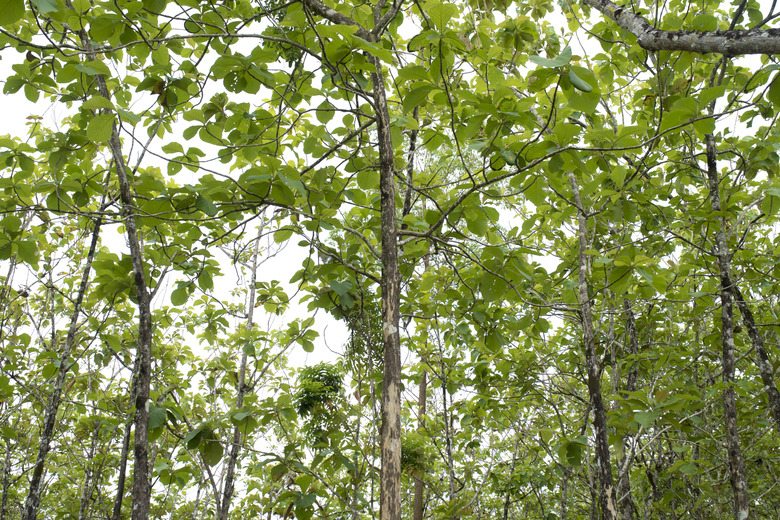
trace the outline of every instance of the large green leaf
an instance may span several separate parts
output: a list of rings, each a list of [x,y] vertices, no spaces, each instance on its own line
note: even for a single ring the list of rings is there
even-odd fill
[[[4,0],[2,8],[0,8],[0,25],[11,25],[19,20],[24,16],[25,8],[24,0]]]

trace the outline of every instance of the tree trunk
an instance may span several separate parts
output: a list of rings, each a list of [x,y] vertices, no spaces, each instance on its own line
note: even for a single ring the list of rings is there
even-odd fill
[[[729,284],[732,294],[736,301],[739,310],[742,316],[742,320],[745,325],[755,353],[756,362],[764,388],[767,393],[770,411],[775,421],[775,425],[779,434],[780,432],[780,394],[775,383],[773,373],[772,364],[769,359],[768,352],[765,346],[763,337],[757,327],[754,317],[734,279],[730,278]]]
[[[621,459],[618,466],[620,470],[618,477],[618,504],[621,515],[621,520],[632,520],[634,517],[634,511],[635,507],[631,495],[630,474],[631,458],[629,454],[626,454],[624,444],[624,455]],[[626,317],[626,331],[628,336],[629,346],[628,353],[635,358],[638,354],[638,336],[634,317],[629,300],[625,297],[623,301],[623,306]],[[628,373],[626,384],[626,391],[631,392],[635,391],[638,377],[637,364],[636,358],[634,359]]]
[[[132,419],[125,422],[125,427],[118,471],[117,488],[111,520],[121,520],[121,511],[125,488],[127,461],[129,453],[130,435],[133,421]],[[134,372],[132,379],[130,393],[130,401],[132,404],[135,400],[135,395],[137,387],[137,379]]]
[[[240,426],[234,426],[233,438],[227,464],[221,504],[217,503],[217,520],[227,520],[230,508],[230,504],[235,487],[235,469],[239,453],[241,449],[241,440],[242,434]],[[258,229],[252,261],[251,279],[248,303],[246,327],[247,331],[251,331],[254,325],[253,319],[256,296],[256,286],[258,257],[260,249],[260,242],[265,224],[265,220],[261,218],[261,223]],[[245,352],[242,356],[239,372],[236,402],[236,409],[242,409],[247,388],[246,381],[246,370],[248,357]]]
[[[6,444],[5,448],[5,458],[3,466],[2,497],[0,500],[0,520],[6,520],[7,518],[8,495],[11,482],[10,476],[11,470],[11,449],[10,445]],[[8,443],[9,439],[6,439],[6,443]]]
[[[413,509],[413,520],[423,520],[424,493],[425,485],[423,479],[415,471],[415,479]],[[426,412],[427,388],[427,372],[423,372],[419,387],[418,404],[418,430],[424,431],[425,425],[424,417]]]
[[[601,389],[599,366],[596,351],[590,297],[588,291],[588,269],[587,216],[580,195],[578,184],[572,172],[568,174],[573,193],[573,198],[578,214],[579,270],[579,296],[587,374],[587,384],[594,415],[594,448],[597,465],[599,489],[599,501],[602,520],[616,520],[618,516],[616,505],[616,493],[613,481],[610,456],[606,415]]]
[[[733,308],[730,269],[730,258],[725,230],[725,218],[720,216],[720,226],[716,233],[716,251],[721,281],[721,328],[722,350],[722,377],[725,388],[723,395],[725,430],[727,450],[729,458],[730,481],[734,495],[735,519],[740,520],[749,519],[749,502],[744,461],[739,442],[735,391],[733,387],[736,361],[734,342]],[[713,135],[708,133],[705,137],[707,164],[707,173],[712,212],[720,215],[722,210],[719,189],[719,179],[716,158],[717,152]]]
[[[78,516],[79,520],[87,520],[90,502],[94,487],[95,478],[94,458],[100,436],[101,421],[96,420],[95,428],[88,458],[85,462],[85,476],[82,491],[82,496],[80,501],[79,514]]]
[[[399,325],[400,321],[400,280],[397,253],[397,235],[393,147],[388,108],[381,62],[374,60],[376,71],[371,74],[376,115],[380,165],[381,223],[382,302],[383,322],[384,366],[382,392],[381,458],[382,462],[380,478],[380,520],[399,520],[401,516],[401,366]]]
[[[59,359],[59,366],[52,392],[49,398],[44,414],[43,427],[40,436],[37,458],[33,469],[28,493],[22,514],[22,520],[36,520],[41,500],[43,476],[46,459],[50,448],[65,381],[68,372],[71,366],[70,357],[78,326],[78,322],[84,297],[88,287],[92,265],[99,236],[101,224],[101,219],[97,218],[94,222],[90,245],[80,285],[75,300],[69,327],[64,346]],[[52,344],[51,348],[56,350],[56,345]]]

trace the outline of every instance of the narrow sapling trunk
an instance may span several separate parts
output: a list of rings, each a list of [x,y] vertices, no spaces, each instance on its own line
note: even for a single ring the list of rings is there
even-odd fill
[[[616,520],[618,516],[616,505],[616,492],[613,481],[610,456],[606,414],[601,389],[599,363],[596,355],[595,340],[590,298],[588,290],[588,257],[586,252],[589,248],[587,238],[587,215],[581,199],[578,184],[572,172],[568,174],[578,215],[579,268],[579,298],[587,374],[587,384],[594,417],[593,421],[594,431],[594,448],[598,474],[599,498],[602,520]]]
[[[121,520],[121,512],[125,486],[130,442],[130,438],[133,420],[129,418],[126,422],[123,436],[122,447],[118,472],[116,492],[113,511],[110,520]],[[134,372],[131,383],[130,400],[131,404],[135,401],[135,397],[137,386],[137,379]]]
[[[635,507],[632,499],[630,479],[631,455],[624,450],[624,455],[619,462],[618,489],[618,504],[621,515],[621,520],[632,520],[634,517],[634,511]],[[623,306],[626,318],[626,331],[628,338],[628,353],[634,358],[629,369],[625,388],[626,392],[635,392],[638,376],[636,357],[639,349],[638,336],[635,319],[630,303],[628,299],[623,299]]]
[[[95,454],[100,436],[100,431],[102,423],[96,419],[94,433],[87,460],[85,462],[85,474],[78,516],[79,520],[87,520],[89,517],[89,508],[93,492],[99,471],[97,465],[94,461]]]
[[[769,407],[775,422],[775,427],[780,434],[780,394],[775,383],[772,366],[763,338],[758,328],[753,315],[741,292],[734,279],[732,278],[729,285],[745,326],[755,353],[756,362],[763,385],[768,397]]]
[[[730,270],[730,258],[725,230],[725,218],[720,216],[720,225],[716,233],[716,254],[720,272],[722,363],[722,378],[725,388],[723,398],[726,443],[729,460],[730,481],[734,495],[735,519],[740,520],[747,520],[749,516],[749,500],[747,490],[747,482],[744,461],[739,440],[737,419],[736,398],[734,387],[736,358],[734,340],[733,306]],[[719,179],[716,160],[717,152],[713,135],[708,133],[705,137],[707,164],[707,171],[711,208],[714,214],[721,214],[722,210],[719,188]]]
[[[415,471],[414,481],[415,483],[414,489],[413,512],[413,520],[423,520],[424,493],[425,483],[418,471]],[[426,413],[427,387],[427,372],[423,372],[419,387],[418,404],[418,430],[422,432],[425,427],[424,417]]]
[[[43,425],[39,441],[38,452],[31,476],[29,489],[21,517],[22,520],[35,520],[39,509],[43,487],[43,475],[47,456],[50,449],[65,382],[68,372],[72,366],[71,353],[78,327],[78,319],[81,313],[82,303],[88,287],[92,265],[99,237],[101,222],[100,217],[94,221],[90,245],[79,289],[75,299],[69,327],[64,346],[60,354],[58,371],[44,413]],[[56,345],[52,344],[52,349],[56,349]]]
[[[217,515],[217,520],[227,520],[235,487],[235,470],[241,446],[242,431],[239,425],[234,427],[233,438],[228,458],[221,504],[218,504]],[[250,332],[253,328],[254,311],[256,296],[256,286],[258,259],[260,248],[260,241],[265,223],[263,218],[259,227],[257,236],[254,241],[255,245],[252,257],[251,278],[247,311],[246,331]],[[236,409],[242,409],[247,388],[246,381],[246,373],[248,358],[245,350],[241,360],[237,385]]]

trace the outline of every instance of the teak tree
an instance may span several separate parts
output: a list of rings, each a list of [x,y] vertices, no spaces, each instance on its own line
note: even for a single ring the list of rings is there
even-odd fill
[[[567,3],[467,1],[374,2],[205,0],[8,0],[0,12],[0,52],[6,104],[27,98],[28,123],[0,138],[0,322],[3,473],[1,518],[104,515],[112,518],[268,516],[378,518],[582,517],[619,518],[733,514],[738,520],[775,514],[772,476],[780,466],[774,450],[780,430],[780,397],[775,380],[779,258],[776,229],[780,195],[776,121],[780,100],[778,12],[748,0],[731,7],[699,0],[618,4],[603,0]],[[299,433],[292,344],[312,352],[318,308],[362,331],[361,348],[346,354],[353,395],[327,401],[342,425],[313,438]],[[261,267],[261,240],[298,245],[306,258],[290,281]],[[128,460],[132,459],[132,493],[124,493]],[[733,491],[730,500],[717,490],[728,477]],[[408,466],[413,448],[427,463]],[[760,55],[747,67],[739,56]],[[40,106],[55,107],[55,122]]]

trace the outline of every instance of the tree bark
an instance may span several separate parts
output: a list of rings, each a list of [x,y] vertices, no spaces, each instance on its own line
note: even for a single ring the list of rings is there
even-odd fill
[[[413,520],[423,520],[424,492],[425,485],[423,478],[415,472],[415,479],[413,509]],[[427,372],[423,372],[419,387],[418,404],[418,430],[424,431],[425,425],[424,417],[426,412],[427,390]]]
[[[716,233],[716,254],[720,271],[721,287],[721,329],[722,351],[722,378],[725,388],[723,396],[726,442],[729,459],[730,480],[734,496],[735,519],[740,520],[749,519],[749,500],[747,492],[747,482],[744,461],[739,441],[734,383],[736,358],[735,354],[732,291],[730,271],[730,258],[725,230],[725,218],[721,216],[719,228]],[[714,136],[708,133],[705,137],[707,164],[707,177],[712,211],[717,215],[722,213],[719,189],[719,181],[716,157],[717,153]]]
[[[622,520],[633,520],[635,507],[631,495],[630,475],[631,457],[624,451],[624,455],[621,459],[618,466],[620,470],[618,477],[618,503]],[[628,337],[629,345],[628,354],[635,357],[638,355],[638,337],[636,324],[629,300],[625,297],[623,301],[623,306],[626,317],[626,330]],[[637,363],[634,359],[629,370],[626,383],[626,391],[631,392],[635,391],[638,377]]]
[[[596,352],[590,297],[588,291],[588,267],[587,216],[580,195],[578,183],[573,173],[569,172],[569,178],[578,215],[579,262],[579,297],[587,373],[587,384],[594,415],[594,450],[598,465],[599,501],[602,520],[615,520],[619,517],[616,505],[616,492],[613,481],[608,436],[606,415],[601,388],[599,365]]]
[[[131,419],[126,421],[118,471],[117,484],[117,488],[111,520],[121,520],[121,511],[125,487],[127,462],[129,453],[130,437],[133,420]],[[137,387],[137,379],[134,372],[132,379],[130,393],[130,401],[132,404],[135,400],[135,395]]]
[[[713,53],[729,56],[735,56],[751,54],[780,54],[780,29],[723,30],[715,31],[692,31],[688,30],[670,31],[656,29],[641,16],[608,0],[583,0],[584,4],[596,9],[612,20],[621,28],[633,34],[642,48],[651,51],[685,51],[702,54]]]
[[[241,441],[242,433],[240,426],[234,426],[233,438],[227,464],[221,504],[217,503],[217,520],[227,520],[231,501],[235,486],[235,469],[239,453],[241,449]],[[252,261],[251,280],[248,303],[246,329],[251,332],[254,325],[253,319],[256,296],[256,286],[258,257],[260,249],[260,242],[265,224],[265,220],[261,218],[261,223],[258,229]],[[242,356],[239,372],[236,402],[236,409],[242,409],[247,388],[246,381],[246,372],[248,357],[245,352]]]
[[[778,433],[780,433],[780,394],[775,383],[772,366],[767,350],[765,346],[763,337],[757,327],[754,317],[734,279],[730,278],[729,284],[732,294],[736,301],[739,310],[741,314],[755,353],[756,362],[764,388],[767,393],[770,411],[774,419]]]
[[[85,462],[85,476],[82,491],[82,496],[80,501],[79,514],[78,516],[79,520],[87,520],[90,503],[95,484],[96,477],[95,474],[99,472],[95,469],[94,458],[100,436],[101,421],[96,420],[95,428],[88,458]]]
[[[401,365],[399,325],[400,321],[400,279],[397,254],[397,234],[393,145],[381,61],[374,59],[375,71],[371,75],[377,124],[379,146],[381,234],[382,294],[384,360],[381,406],[382,410],[381,440],[380,520],[400,520],[401,513]]]
[[[79,289],[75,299],[69,327],[64,346],[59,359],[59,366],[52,392],[49,398],[44,414],[43,426],[40,437],[37,456],[31,477],[29,490],[21,516],[22,520],[36,520],[41,500],[43,475],[46,460],[50,447],[67,374],[72,365],[70,361],[70,357],[78,326],[78,322],[84,297],[88,288],[92,265],[100,233],[101,219],[97,218],[94,222],[90,245]],[[56,345],[52,344],[51,348],[56,350]]]

